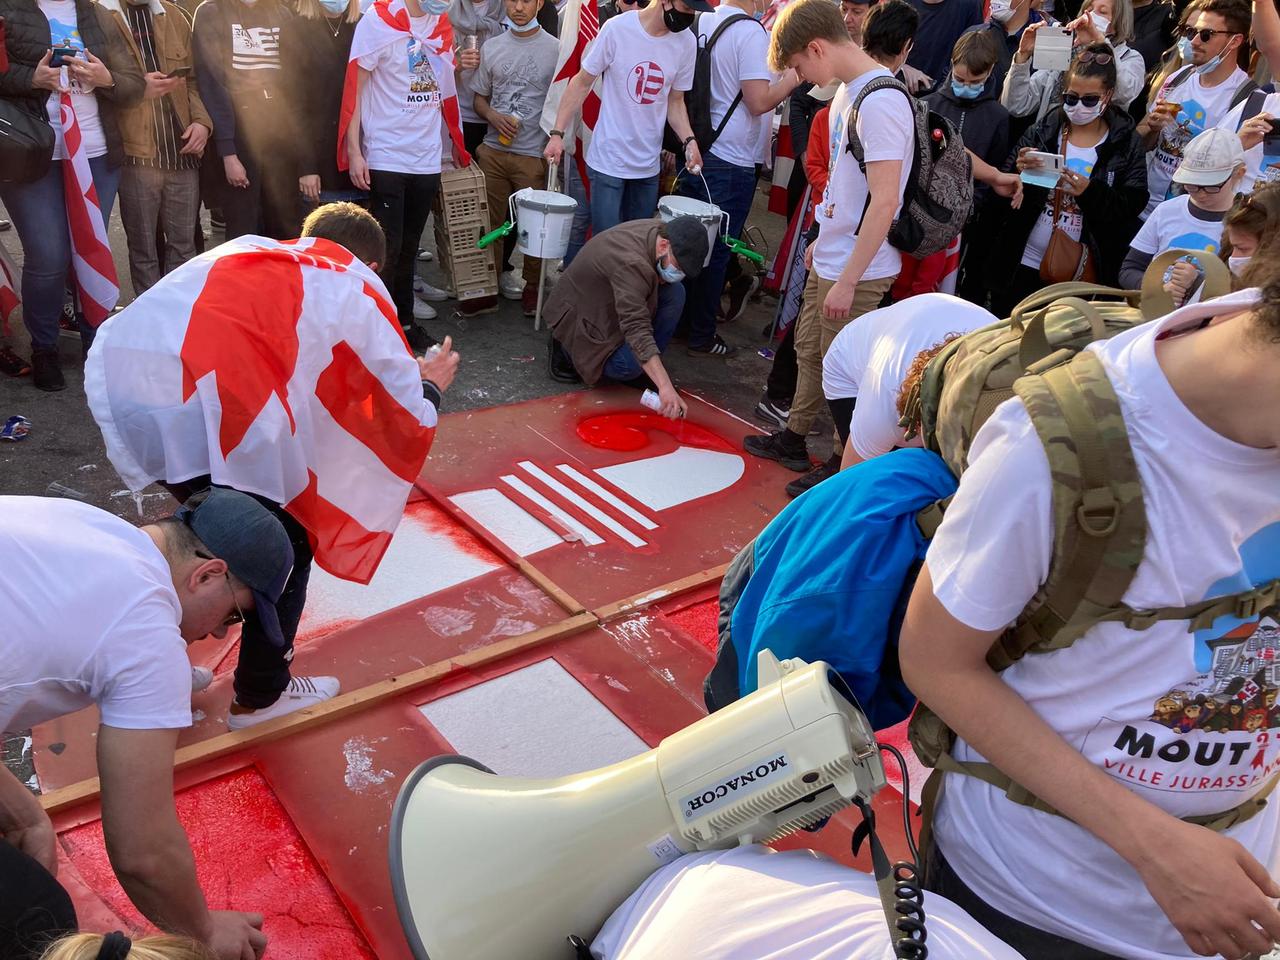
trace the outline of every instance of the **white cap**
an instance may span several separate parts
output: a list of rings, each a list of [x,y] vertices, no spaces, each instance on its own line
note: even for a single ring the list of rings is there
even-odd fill
[[[808,96],[815,100],[822,102],[830,101],[833,97],[841,84],[841,80],[834,79],[827,84],[821,87],[815,86],[808,92]]]
[[[1243,147],[1237,134],[1221,128],[1213,127],[1199,134],[1184,147],[1182,160],[1172,178],[1175,183],[1203,186],[1222,184],[1237,167],[1245,163]]]

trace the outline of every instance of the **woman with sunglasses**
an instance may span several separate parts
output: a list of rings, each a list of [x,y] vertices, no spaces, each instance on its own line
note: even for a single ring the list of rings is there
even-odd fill
[[[1134,15],[1131,0],[1086,0],[1081,15],[1067,26],[1074,31],[1074,42],[1079,46],[1102,43],[1109,46],[1117,67],[1117,82],[1113,102],[1124,110],[1142,92],[1146,71],[1142,55],[1128,44],[1133,40]],[[1003,86],[1001,102],[1015,118],[1033,115],[1038,123],[1058,106],[1062,82],[1062,72],[1042,69],[1033,71],[1031,63],[1036,34],[1048,24],[1031,24],[1023,34]]]
[[[1080,51],[1065,75],[1061,106],[1025,133],[1008,165],[1025,174],[1041,169],[1031,151],[1065,155],[1064,167],[1054,190],[1026,183],[1021,205],[1014,210],[1005,199],[992,197],[985,275],[993,312],[1006,317],[1018,301],[1046,285],[1041,268],[1055,228],[1086,248],[1093,272],[1101,283],[1115,285],[1119,266],[1138,227],[1137,215],[1146,199],[1145,160],[1131,118],[1112,103],[1116,85],[1116,64],[1111,46],[1093,43]]]

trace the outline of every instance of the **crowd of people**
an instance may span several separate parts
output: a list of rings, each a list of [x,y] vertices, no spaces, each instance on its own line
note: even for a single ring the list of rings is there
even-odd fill
[[[133,944],[120,933],[63,940],[51,959],[262,956],[261,916],[208,909],[170,796],[177,731],[191,724],[190,693],[212,681],[186,661],[185,643],[244,624],[227,725],[239,730],[333,698],[336,678],[292,676],[292,652],[313,561],[346,580],[369,582],[422,467],[460,357],[427,326],[448,294],[418,277],[422,238],[445,169],[479,165],[494,229],[515,191],[557,180],[580,204],[563,264],[547,266],[496,243],[497,292],[460,301],[463,317],[495,312],[498,295],[544,311],[553,379],[651,388],[665,417],[688,412],[662,356],[683,336],[688,356],[723,361],[737,352],[716,330],[757,285],[739,251],[764,169],[772,169],[792,240],[774,262],[773,361],[755,413],[776,430],[746,437],[745,451],[797,472],[781,521],[818,538],[786,557],[760,543],[725,576],[740,617],[795,628],[779,611],[841,569],[832,559],[862,543],[840,524],[881,507],[905,448],[923,445],[910,411],[928,363],[951,342],[1007,318],[1021,300],[1059,281],[1142,288],[1176,309],[1093,350],[1115,392],[1107,424],[1128,439],[1147,514],[1124,617],[1096,617],[1076,642],[1035,652],[997,677],[987,652],[1055,578],[1055,471],[1022,399],[1001,405],[969,444],[961,477],[935,463],[925,493],[950,505],[917,559],[915,589],[880,597],[901,630],[901,682],[958,736],[932,816],[928,882],[957,938],[939,957],[1257,957],[1278,942],[1280,818],[1271,790],[1277,641],[1246,681],[1201,696],[1225,636],[1274,610],[1280,590],[1276,349],[1280,336],[1280,102],[1266,65],[1280,62],[1280,14],[1272,0],[875,0],[614,0],[589,14],[573,0],[315,0],[1,0],[0,116],[48,126],[52,151],[38,176],[0,176],[0,196],[22,246],[21,301],[32,361],[3,346],[0,370],[60,391],[59,328],[78,331],[86,358],[85,391],[113,465],[132,489],[159,482],[182,504],[175,517],[141,528],[75,501],[1,498],[0,545],[52,600],[33,605],[18,588],[0,648],[0,730],[19,730],[97,703],[104,830],[114,869],[140,913],[178,938]],[[76,927],[47,816],[18,779],[0,772],[0,932],[0,955]],[[726,880],[691,889],[687,862],[638,892],[633,920],[612,920],[601,958],[641,957],[650,900],[672,917],[721,915],[745,899],[838,883],[803,859],[724,858]],[[82,272],[119,201],[136,302],[113,315]],[[806,949],[795,924],[872,944],[844,921],[793,909],[758,912],[737,950]],[[713,202],[725,216],[717,232],[693,216],[654,216],[666,194]],[[807,443],[826,410],[835,425],[831,457],[815,465]],[[1213,260],[1226,266],[1236,292],[1203,300]],[[741,686],[735,668],[708,681],[722,704]],[[202,204],[226,241],[203,256]],[[797,156],[787,183],[775,150],[788,139]],[[1224,751],[1211,737],[1256,737]],[[1206,597],[1234,603],[1206,619]],[[985,782],[959,768],[993,767]]]

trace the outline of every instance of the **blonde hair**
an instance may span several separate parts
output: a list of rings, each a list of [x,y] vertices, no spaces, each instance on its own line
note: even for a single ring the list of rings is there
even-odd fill
[[[214,960],[213,955],[199,942],[188,938],[169,935],[158,935],[135,940],[126,956],[128,960]],[[104,940],[104,935],[93,933],[81,933],[65,937],[52,944],[43,955],[41,960],[96,960]]]
[[[320,19],[327,16],[317,0],[296,0],[296,11],[299,16],[306,19]],[[348,22],[358,22],[362,16],[360,0],[348,0],[348,9],[343,19]]]
[[[1132,43],[1134,39],[1134,14],[1131,0],[1111,0],[1112,12],[1111,17],[1112,39],[1115,45]],[[1091,11],[1093,6],[1093,0],[1088,0],[1081,8],[1082,13]]]
[[[1147,96],[1148,108],[1154,105],[1161,89],[1167,81],[1185,65],[1178,51],[1176,41],[1165,53],[1161,64],[1152,72]],[[1194,0],[1185,9],[1179,19],[1175,34],[1180,36],[1182,29],[1203,10],[1207,0]]]
[[[829,0],[795,0],[782,11],[772,28],[769,52],[769,66],[774,72],[781,73],[789,67],[791,58],[805,49],[809,43],[820,39],[836,44],[852,43],[839,6]]]

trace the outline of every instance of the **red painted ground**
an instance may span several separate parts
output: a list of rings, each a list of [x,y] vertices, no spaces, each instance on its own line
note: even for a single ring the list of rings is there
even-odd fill
[[[200,784],[176,795],[178,816],[188,830],[195,854],[199,881],[213,909],[234,909],[259,912],[265,915],[264,929],[271,940],[266,956],[286,960],[360,960],[374,956],[294,825],[265,780],[255,769],[245,769]],[[106,856],[100,820],[62,833],[60,840],[87,886],[117,915],[137,932],[147,927],[115,879]]]
[[[719,639],[718,630],[719,602],[717,598],[696,603],[673,612],[668,612],[663,615],[679,627],[714,656],[717,651]]]
[[[652,432],[670,435],[681,445],[726,452],[737,452],[723,438],[705,427],[682,420],[676,421],[653,413],[628,413],[624,412],[589,417],[579,422],[575,431],[579,438],[592,446],[612,451],[631,452],[642,450],[650,445]]]

